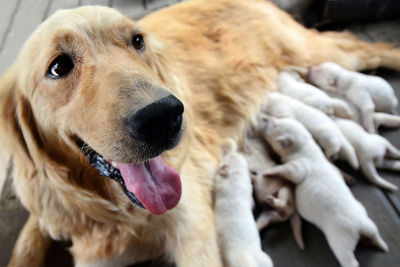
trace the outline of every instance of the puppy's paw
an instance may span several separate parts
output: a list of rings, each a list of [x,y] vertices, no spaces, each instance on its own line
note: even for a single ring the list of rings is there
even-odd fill
[[[272,195],[268,195],[266,198],[266,203],[273,207],[275,206],[275,203],[276,197],[275,197]]]
[[[262,175],[264,178],[279,177],[281,176],[280,173],[276,172],[278,171],[272,170],[266,170],[268,171],[264,171],[262,174]]]

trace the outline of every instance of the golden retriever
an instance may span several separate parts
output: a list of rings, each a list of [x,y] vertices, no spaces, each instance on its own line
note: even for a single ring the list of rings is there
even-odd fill
[[[0,84],[1,140],[13,157],[15,189],[24,206],[29,210],[30,216],[18,238],[9,266],[41,266],[50,239],[72,239],[71,251],[77,266],[121,266],[160,256],[176,262],[178,266],[222,266],[214,227],[212,195],[215,175],[227,139],[239,140],[266,98],[269,91],[275,90],[278,71],[292,65],[307,67],[326,61],[334,61],[349,69],[358,70],[382,66],[400,70],[400,50],[385,44],[368,44],[344,33],[321,33],[305,29],[284,12],[266,0],[193,0],[159,11],[135,23],[112,9],[104,7],[88,7],[59,11],[42,24],[27,41],[15,62],[2,77]]]

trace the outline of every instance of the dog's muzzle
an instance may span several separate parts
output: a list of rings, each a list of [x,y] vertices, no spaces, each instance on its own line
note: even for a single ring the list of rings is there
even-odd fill
[[[175,144],[181,130],[183,120],[182,115],[184,111],[184,107],[181,101],[179,101],[174,95],[170,95],[150,104],[139,110],[128,119],[128,130],[131,137],[150,145],[155,145],[164,147],[166,149],[172,148]]]

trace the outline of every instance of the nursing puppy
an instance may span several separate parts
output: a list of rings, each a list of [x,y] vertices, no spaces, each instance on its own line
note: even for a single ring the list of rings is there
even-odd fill
[[[342,132],[353,146],[356,152],[361,169],[369,181],[385,189],[392,190],[398,190],[397,186],[383,179],[376,170],[375,166],[378,168],[400,171],[400,161],[395,159],[400,159],[400,151],[397,149],[384,138],[376,134],[367,133],[363,128],[353,121],[338,118],[334,120]]]
[[[375,224],[368,216],[366,211],[360,202],[356,200],[347,186],[336,167],[327,161],[321,150],[314,141],[309,133],[302,124],[292,119],[287,118],[283,119],[271,119],[266,124],[265,136],[274,150],[281,156],[283,164],[269,170],[263,175],[278,175],[297,184],[295,190],[296,205],[300,215],[317,226],[323,231],[332,250],[342,267],[356,267],[360,265],[353,254],[360,237],[366,237],[382,250],[387,251],[388,247],[381,237]]]
[[[301,249],[304,249],[304,244],[301,233],[301,221],[296,212],[294,198],[293,185],[285,180],[278,177],[273,177],[263,176],[262,173],[266,170],[276,165],[269,155],[266,142],[262,136],[257,134],[256,136],[247,136],[245,142],[243,155],[246,159],[253,183],[253,189],[255,197],[258,203],[263,206],[267,205],[271,208],[263,210],[257,219],[257,228],[260,231],[272,223],[282,222],[290,219],[293,232],[296,242]],[[261,134],[262,129],[258,129],[257,133]]]
[[[247,133],[246,137],[244,138],[243,145],[241,153],[245,158],[247,162],[253,183],[256,176],[262,173],[267,169],[272,167],[276,165],[275,161],[270,156],[268,148],[268,143],[264,139],[261,133],[262,128],[261,130],[258,126],[259,123],[257,121],[256,125],[251,133]]]
[[[301,101],[306,104],[318,109],[328,115],[334,115],[340,117],[347,118],[351,118],[352,113],[346,102],[339,99],[333,98],[329,96],[321,90],[305,82],[300,76],[297,72],[291,71],[282,71],[279,76],[278,83],[278,87],[280,92],[289,96],[297,99]]]
[[[398,103],[397,99],[390,84],[380,77],[368,75],[344,69],[338,64],[331,62],[327,62],[317,66],[311,67],[307,75],[307,79],[312,83],[324,90],[331,91],[345,95],[360,111],[361,115],[362,124],[367,131],[374,132],[373,115],[374,111],[383,112],[392,112]]]
[[[294,118],[302,123],[317,141],[324,150],[326,156],[330,159],[338,159],[336,158],[344,159],[350,163],[350,165],[356,169],[359,167],[356,155],[354,150],[350,143],[346,139],[332,120],[324,113],[312,107],[308,106],[300,101],[279,93],[269,93],[268,103],[265,109],[266,113],[272,116],[281,118],[285,117],[290,118]]]
[[[273,263],[267,254],[262,251],[260,238],[252,212],[252,204],[253,202],[251,181],[247,163],[244,157],[236,152],[230,152],[223,160],[222,164],[216,178],[215,197],[215,222],[217,231],[219,247],[220,247],[224,262],[226,267],[241,267],[246,266],[253,267],[272,267]]]

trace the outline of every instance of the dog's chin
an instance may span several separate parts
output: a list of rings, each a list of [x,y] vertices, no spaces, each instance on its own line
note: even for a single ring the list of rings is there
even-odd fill
[[[117,160],[106,158],[92,148],[79,138],[76,139],[76,143],[88,160],[89,164],[97,170],[101,176],[106,176],[116,181],[120,184],[123,191],[130,200],[139,207],[146,209],[151,213],[156,214],[161,214],[177,205],[181,195],[181,186],[179,174],[169,166],[161,159],[160,154],[166,150],[171,149],[179,143],[180,136],[175,137],[166,144],[157,144],[135,147],[142,153],[131,153],[124,151],[124,153],[119,153],[120,157],[126,155],[122,160]]]

